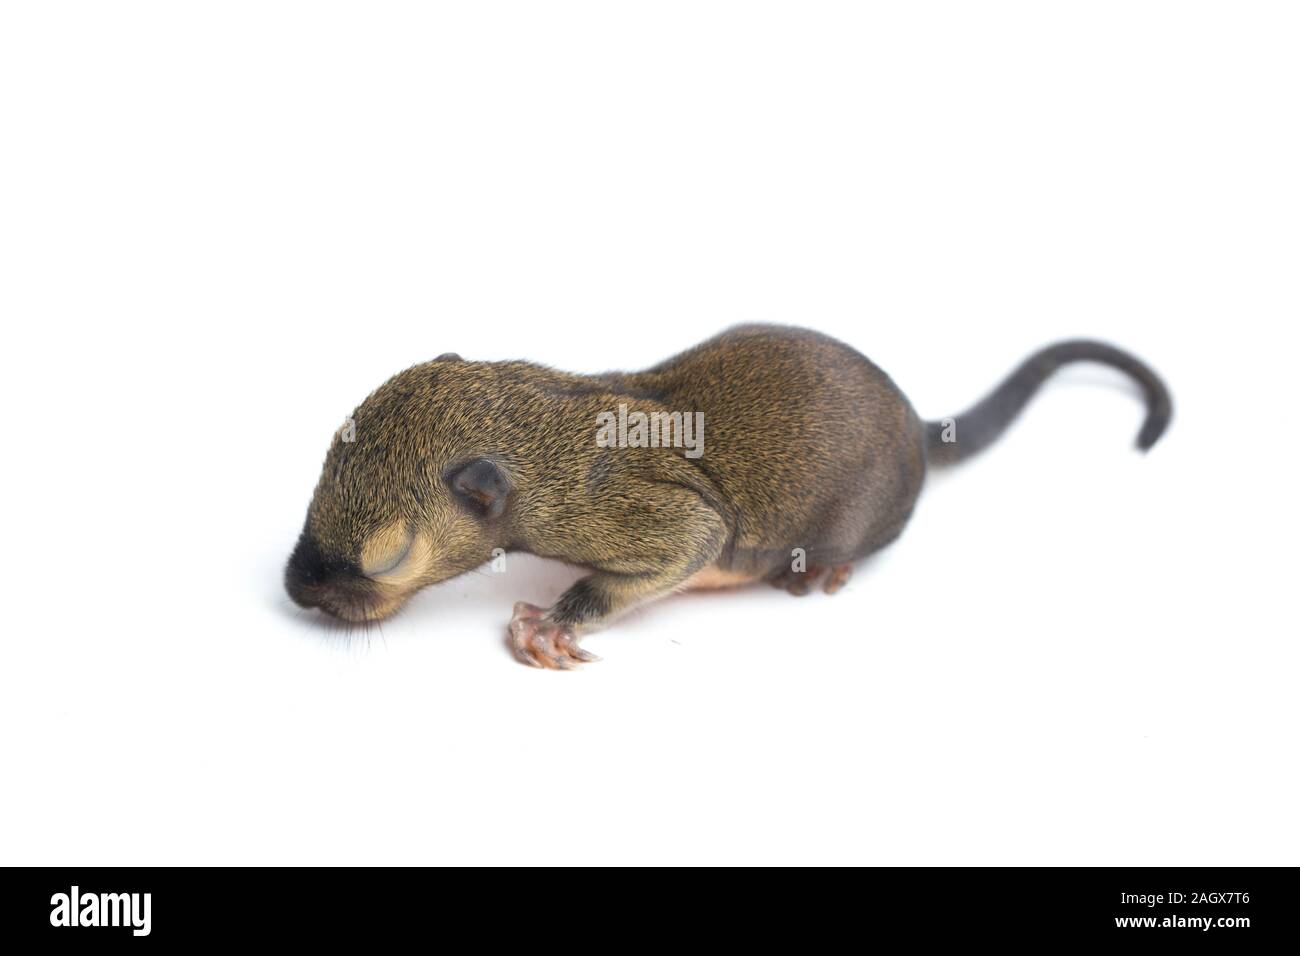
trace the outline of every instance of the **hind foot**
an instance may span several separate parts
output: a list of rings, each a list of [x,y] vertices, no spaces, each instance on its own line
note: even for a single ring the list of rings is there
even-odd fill
[[[846,584],[853,572],[853,566],[849,564],[840,564],[832,567],[829,575],[823,585],[824,592],[829,595],[837,592]]]
[[[829,571],[823,586],[824,593],[833,594],[842,588],[852,574],[852,564],[842,564],[829,567],[818,565],[812,565],[802,572],[786,569],[769,581],[773,587],[782,588],[796,596],[803,596],[809,593],[815,583]]]
[[[549,669],[571,669],[580,663],[596,661],[600,658],[578,646],[576,635],[569,629],[544,619],[545,610],[525,602],[518,602],[514,607],[514,613],[508,628],[511,648],[520,660],[533,666]]]
[[[814,565],[808,567],[803,571],[797,571],[787,568],[769,580],[773,587],[781,588],[796,596],[803,596],[809,593],[813,584],[826,570],[824,566]]]

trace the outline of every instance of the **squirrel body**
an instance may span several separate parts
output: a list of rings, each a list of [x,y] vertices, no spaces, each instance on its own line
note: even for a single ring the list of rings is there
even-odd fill
[[[369,396],[330,446],[299,542],[286,569],[286,587],[296,602],[356,622],[391,615],[415,590],[479,567],[499,549],[531,552],[591,570],[546,610],[520,602],[510,625],[511,645],[524,662],[559,669],[593,658],[578,645],[578,635],[647,600],[684,588],[716,588],[767,580],[801,594],[824,572],[828,592],[842,585],[853,562],[885,546],[903,531],[930,466],[955,463],[991,444],[1053,370],[1071,361],[1096,360],[1129,372],[1147,392],[1148,414],[1138,445],[1149,449],[1170,421],[1171,403],[1163,383],[1138,359],[1098,342],[1061,342],[1034,355],[970,412],[946,422],[925,423],[890,377],[854,349],[818,332],[781,326],[751,325],[736,327],[643,372],[576,375],[525,362],[471,362],[449,354],[399,373]],[[656,422],[699,421],[696,445],[598,440],[599,426],[622,407]]]

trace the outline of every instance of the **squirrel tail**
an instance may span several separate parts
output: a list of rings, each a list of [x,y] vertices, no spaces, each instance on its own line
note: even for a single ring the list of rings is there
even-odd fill
[[[1084,361],[1097,362],[1123,371],[1137,382],[1145,394],[1148,413],[1137,438],[1137,447],[1143,451],[1150,449],[1167,429],[1172,416],[1172,400],[1168,388],[1151,368],[1133,355],[1101,342],[1086,340],[1072,340],[1051,345],[1030,356],[983,400],[954,419],[926,423],[928,456],[931,463],[941,465],[955,464],[973,456],[993,443],[1021,411],[1047,378],[1064,365]]]

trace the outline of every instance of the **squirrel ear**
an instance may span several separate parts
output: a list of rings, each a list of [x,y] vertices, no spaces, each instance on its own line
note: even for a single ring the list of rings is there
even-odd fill
[[[471,510],[489,519],[494,519],[500,516],[504,510],[510,487],[504,472],[491,460],[480,458],[455,467],[446,476],[456,496]]]

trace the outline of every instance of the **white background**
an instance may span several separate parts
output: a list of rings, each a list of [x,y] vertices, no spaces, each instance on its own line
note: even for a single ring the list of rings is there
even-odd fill
[[[1294,5],[1257,3],[659,3],[6,3],[0,16],[0,307],[4,328],[4,633],[0,673],[0,862],[16,864],[443,863],[1297,864],[1299,854],[1294,376],[1300,243],[1297,18]],[[451,349],[475,359],[525,358],[581,372],[645,366],[743,319],[805,324],[847,340],[889,371],[927,418],[961,411],[1030,351],[1066,334],[1107,338],[1152,361],[1175,392],[1175,425],[1148,457],[1133,451],[1141,404],[1118,376],[1087,368],[1062,373],[988,456],[931,481],[907,534],[835,596],[796,598],[768,589],[672,597],[586,642],[605,661],[568,674],[517,665],[502,642],[513,600],[552,601],[575,573],[528,558],[431,589],[369,639],[328,630],[290,606],[280,579],[333,429],[388,374]]]

